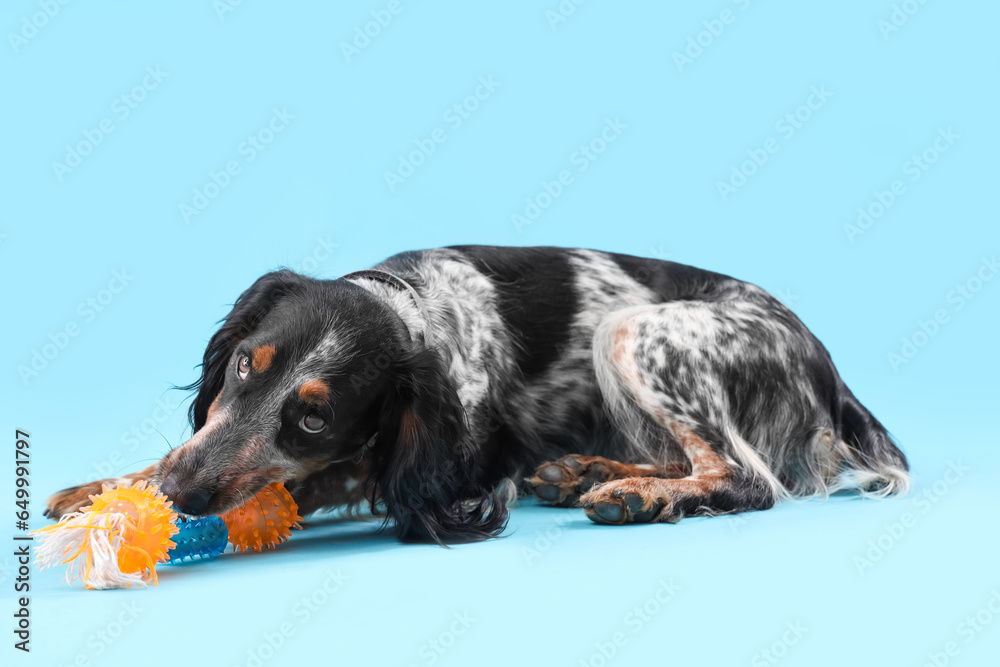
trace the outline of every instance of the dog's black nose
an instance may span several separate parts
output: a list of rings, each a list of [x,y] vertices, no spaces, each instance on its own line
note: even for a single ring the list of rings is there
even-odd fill
[[[168,475],[159,489],[172,501],[174,509],[185,514],[200,515],[208,508],[212,495],[211,493],[201,489],[182,489],[175,478]]]

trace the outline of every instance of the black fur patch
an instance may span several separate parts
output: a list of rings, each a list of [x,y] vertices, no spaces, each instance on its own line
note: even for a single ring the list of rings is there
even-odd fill
[[[455,246],[451,249],[459,251],[481,272],[494,283],[499,297],[498,309],[501,317],[514,337],[516,345],[516,363],[527,380],[544,372],[564,351],[573,319],[577,311],[577,299],[571,287],[573,283],[573,271],[567,260],[564,249],[545,247],[521,248],[499,248],[487,246]]]

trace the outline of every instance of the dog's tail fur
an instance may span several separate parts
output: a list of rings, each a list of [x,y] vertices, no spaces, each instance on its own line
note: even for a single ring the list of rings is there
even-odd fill
[[[856,490],[865,496],[882,497],[905,494],[909,487],[909,466],[906,458],[884,426],[875,418],[845,386],[840,393],[841,423],[841,452],[843,456],[843,469],[830,487],[830,492],[847,489]]]

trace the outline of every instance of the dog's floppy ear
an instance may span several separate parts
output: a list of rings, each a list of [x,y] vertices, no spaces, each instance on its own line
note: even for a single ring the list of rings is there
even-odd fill
[[[506,526],[507,512],[503,501],[495,491],[473,485],[470,468],[474,465],[469,443],[464,411],[451,380],[438,353],[430,349],[403,351],[389,367],[392,377],[380,420],[378,434],[372,449],[369,479],[373,508],[381,500],[389,520],[395,523],[400,539],[432,540],[438,543],[484,539],[498,535]]]
[[[229,358],[238,343],[247,337],[278,301],[301,285],[303,278],[288,269],[266,273],[256,280],[253,285],[241,294],[218,330],[211,338],[205,352],[201,366],[201,376],[196,382],[178,389],[199,391],[189,410],[189,418],[195,432],[205,425],[210,405],[222,389]]]

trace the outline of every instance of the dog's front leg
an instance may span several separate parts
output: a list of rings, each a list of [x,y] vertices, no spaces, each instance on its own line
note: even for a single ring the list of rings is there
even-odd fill
[[[287,483],[288,489],[298,506],[298,513],[304,517],[320,509],[349,508],[353,511],[360,509],[366,502],[368,489],[366,482],[368,471],[368,462],[364,459],[360,462],[345,462],[335,463],[322,470],[312,474],[301,481]]]
[[[137,472],[114,478],[100,480],[64,489],[52,495],[46,502],[46,508],[43,514],[49,518],[58,519],[68,513],[74,512],[85,506],[91,504],[90,496],[100,494],[104,485],[114,488],[120,485],[130,485],[140,480],[152,480],[156,472],[158,463]]]

